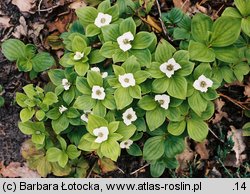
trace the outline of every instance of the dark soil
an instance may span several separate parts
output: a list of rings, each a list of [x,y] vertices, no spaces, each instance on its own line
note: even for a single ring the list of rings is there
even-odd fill
[[[27,137],[21,133],[17,126],[19,119],[19,114],[20,108],[15,102],[15,94],[17,91],[21,91],[23,86],[31,82],[25,74],[19,72],[14,64],[7,61],[0,51],[0,83],[4,89],[3,96],[5,99],[5,105],[0,110],[0,163],[2,160],[6,164],[17,161],[18,162],[24,162],[21,156],[20,151],[21,145]],[[213,168],[209,166],[212,162],[212,166],[217,166],[217,168],[222,175],[222,177],[230,177],[224,170],[222,166],[218,162],[218,156],[217,151],[219,146],[224,149],[227,149],[227,140],[226,136],[222,137],[218,134],[226,134],[230,129],[229,125],[233,125],[238,129],[242,128],[243,124],[250,120],[244,116],[242,109],[226,99],[221,98],[227,103],[223,108],[223,111],[227,112],[231,120],[224,119],[218,124],[214,125],[210,124],[211,130],[226,142],[224,144],[221,142],[210,133],[208,137],[209,141],[207,148],[210,152],[210,159],[205,161],[200,161],[200,166],[195,165],[191,166],[193,172],[188,174],[189,177],[206,177],[206,169]],[[0,1],[0,13],[11,17],[11,22],[14,26],[13,31],[19,24],[19,20],[20,16],[24,16],[27,22],[28,28],[31,28],[33,23],[38,22],[42,23],[46,26],[40,33],[39,37],[23,36],[21,38],[24,42],[36,44],[40,49],[44,49],[44,40],[50,33],[48,29],[47,23],[56,20],[59,15],[68,11],[67,3],[63,6],[56,8],[50,13],[46,12],[31,14],[22,14],[17,7],[11,4],[11,1],[7,0],[5,1]],[[142,167],[147,163],[139,157],[132,157],[127,154],[124,150],[118,160],[117,165],[121,170],[117,170],[100,176],[105,177],[120,177],[124,178],[135,177],[151,177],[150,174],[149,167],[146,167],[131,175],[130,173],[133,172]],[[216,0],[214,1],[207,1],[202,6],[206,7],[211,14],[213,10],[217,10],[219,14],[227,7],[232,5],[233,0]],[[232,86],[228,87],[223,87],[220,92],[232,98],[243,102],[245,97],[243,93],[244,88],[239,86]],[[185,177],[185,175],[179,175],[172,171],[166,171],[162,177]],[[247,148],[246,152],[249,157],[250,155],[250,137],[246,139]],[[9,31],[4,30],[0,28],[0,42]],[[166,1],[162,0],[161,2],[167,2],[168,7],[172,5],[172,1]],[[198,2],[202,2],[199,0],[191,0],[193,6]],[[38,83],[44,80],[40,77],[33,82]],[[229,167],[232,172],[236,172],[237,168],[233,167]],[[195,150],[193,146],[191,141],[191,149]],[[73,1],[64,1],[68,3]],[[52,2],[55,3],[60,0]]]

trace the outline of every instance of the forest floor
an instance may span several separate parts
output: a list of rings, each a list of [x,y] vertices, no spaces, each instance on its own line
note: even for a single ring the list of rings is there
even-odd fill
[[[216,108],[216,112],[213,118],[209,121],[210,131],[206,141],[202,143],[197,143],[188,139],[186,141],[186,150],[178,158],[180,165],[179,169],[166,171],[161,177],[250,177],[250,137],[242,137],[242,126],[250,119],[244,116],[244,112],[248,109],[250,93],[250,77],[248,74],[243,83],[234,83],[230,85],[226,85],[219,90],[220,98],[215,101]],[[62,46],[56,37],[67,30],[68,24],[76,19],[75,9],[81,6],[87,6],[83,1],[71,0],[29,0],[25,1],[19,0],[5,0],[0,2],[0,43],[9,38],[16,38],[20,39],[26,43],[33,43],[41,50],[47,50],[56,57],[60,57],[63,53]],[[20,108],[15,101],[15,92],[21,92],[24,85],[31,83],[42,85],[48,81],[47,73],[42,73],[36,79],[31,81],[26,74],[18,71],[15,64],[6,60],[0,50],[0,84],[4,89],[1,95],[5,98],[5,102],[4,106],[0,108],[0,158],[1,166],[7,166],[14,162],[18,162],[22,166],[25,162],[21,155],[22,144],[28,137],[22,134],[17,126]],[[217,18],[225,8],[232,5],[232,0],[195,0],[191,1],[177,0],[172,1],[160,0],[161,10],[166,11],[175,6],[190,14],[201,12],[208,14],[213,18]],[[93,172],[89,177],[150,177],[149,169],[145,161],[138,157],[132,157],[123,153],[117,162],[118,170],[107,174],[98,175]],[[236,151],[244,146],[244,151],[240,153]]]

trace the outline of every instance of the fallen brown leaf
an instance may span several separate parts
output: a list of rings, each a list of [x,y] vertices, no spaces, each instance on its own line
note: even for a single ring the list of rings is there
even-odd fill
[[[226,104],[225,103],[221,98],[215,100],[216,109],[217,113],[215,113],[215,117],[212,119],[212,123],[215,124],[220,122],[223,117],[226,118],[228,118],[228,114],[226,112],[222,111],[222,107]]]
[[[20,25],[16,27],[15,31],[11,34],[15,37],[15,38],[20,39],[22,35],[23,36],[26,36],[28,32],[28,29],[25,18],[22,16],[19,18],[19,21]]]
[[[28,168],[26,162],[22,167],[21,164],[18,162],[12,162],[6,167],[3,166],[1,170],[0,169],[0,174],[4,177],[15,178],[19,177],[24,178],[39,178],[41,177],[37,172],[32,170]]]
[[[178,168],[176,170],[177,173],[180,173],[184,171],[188,171],[189,167],[189,163],[190,163],[194,160],[195,154],[191,149],[189,146],[189,144],[186,139],[185,143],[185,147],[184,151],[180,154],[176,156],[177,159],[179,164]]]
[[[201,12],[205,14],[209,13],[208,12],[207,8],[206,8],[198,3],[196,3],[196,8]]]
[[[13,26],[10,24],[10,18],[7,16],[3,16],[1,17],[0,18],[0,28],[1,28],[5,29],[11,27],[9,26]]]
[[[233,150],[235,153],[236,160],[235,165],[239,167],[246,158],[246,154],[243,154],[243,153],[245,150],[246,146],[244,142],[243,131],[239,129],[237,129],[233,126],[231,125],[230,127],[231,131],[228,131],[228,139],[231,138],[234,143]]]
[[[199,143],[197,143],[195,147],[195,151],[200,155],[200,159],[205,160],[209,159],[209,151],[206,146],[208,145],[208,140],[204,140],[203,142]]]
[[[31,11],[35,6],[35,4],[36,0],[12,0],[12,4],[16,5],[19,9],[21,12],[26,12],[35,13]]]
[[[69,7],[70,8],[75,10],[79,8],[87,6],[86,5],[86,4],[83,0],[79,0],[77,1],[76,1],[70,4]]]
[[[190,0],[173,0],[174,6],[181,9],[183,12],[187,12],[191,5],[191,4]]]
[[[98,162],[98,164],[100,168],[103,173],[111,172],[117,169],[117,167],[113,161],[107,158],[102,158],[104,159],[99,159]]]

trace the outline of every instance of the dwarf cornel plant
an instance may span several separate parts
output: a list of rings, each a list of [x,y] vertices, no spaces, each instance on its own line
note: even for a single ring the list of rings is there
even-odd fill
[[[244,75],[249,74],[250,52],[250,0],[235,0],[235,7],[228,7],[215,22],[209,16],[199,13],[191,17],[186,15],[176,8],[162,14],[162,20],[167,28],[169,39],[165,39],[161,34],[151,29],[141,18],[146,17],[153,5],[154,1],[146,1],[118,0],[111,4],[110,0],[104,0],[98,6],[79,8],[76,12],[78,18],[61,37],[65,46],[65,52],[59,61],[60,65],[56,68],[49,69],[54,64],[54,60],[48,53],[42,52],[37,54],[34,45],[25,44],[18,40],[12,39],[6,40],[2,45],[2,51],[9,61],[16,61],[19,71],[30,72],[32,76],[48,69],[50,81],[46,86],[40,87],[29,84],[23,88],[23,93],[16,93],[16,101],[21,108],[19,127],[24,134],[31,135],[31,152],[24,154],[31,168],[36,169],[44,177],[51,173],[57,176],[85,177],[89,166],[86,158],[93,157],[98,157],[100,161],[116,161],[121,154],[121,150],[125,149],[129,155],[143,157],[150,165],[150,172],[153,177],[158,177],[162,175],[165,169],[173,169],[179,166],[175,156],[184,151],[184,139],[188,137],[201,143],[207,136],[209,131],[208,121],[214,114],[214,100],[218,98],[217,89],[225,84],[238,80],[243,81]]]

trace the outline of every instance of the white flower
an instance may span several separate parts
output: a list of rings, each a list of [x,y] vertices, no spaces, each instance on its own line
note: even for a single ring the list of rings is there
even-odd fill
[[[82,52],[82,53],[77,51],[74,56],[74,60],[77,61],[83,58],[84,56],[84,52]]]
[[[99,12],[95,20],[94,24],[99,28],[100,28],[102,27],[110,24],[112,20],[112,16],[108,14],[106,14]]]
[[[170,78],[174,73],[176,71],[179,69],[181,69],[181,66],[176,62],[174,58],[169,59],[167,62],[166,62],[160,65],[160,70],[164,73],[165,73],[168,78]]]
[[[107,127],[99,127],[101,128],[97,128],[93,130],[93,134],[96,136],[98,137],[95,139],[96,144],[97,143],[101,143],[107,140],[108,138],[109,131]]]
[[[213,83],[213,81],[208,78],[207,78],[203,75],[201,75],[198,79],[194,81],[193,86],[196,90],[198,90],[202,92],[207,92],[208,88],[208,87],[212,87]]]
[[[117,38],[117,41],[121,50],[123,50],[125,52],[131,49],[132,48],[131,41],[135,40],[134,39],[134,38],[133,34],[129,31],[130,32],[127,32]]]
[[[170,96],[169,96],[165,94],[161,95],[155,95],[155,101],[157,101],[160,105],[161,107],[167,110],[169,106],[170,100]]]
[[[83,114],[82,114],[80,118],[81,118],[81,120],[86,122],[87,124],[88,120],[88,115],[93,112],[91,110],[87,110],[83,112],[85,113]]]
[[[71,85],[71,84],[68,80],[64,78],[63,80],[62,78],[62,86],[63,86],[65,90],[69,90],[69,89]]]
[[[120,148],[125,149],[123,148],[129,149],[130,147],[133,143],[133,141],[129,139],[129,140],[122,141],[120,144]]]
[[[67,110],[69,110],[67,108],[62,105],[59,107],[59,111],[61,114]]]
[[[122,119],[123,117],[123,121],[127,126],[129,125],[134,121],[136,121],[137,117],[135,111],[134,112],[133,108],[130,108],[126,110],[123,114]]]
[[[93,71],[101,73],[102,78],[106,78],[108,75],[108,73],[106,72],[101,72],[99,68],[98,67],[94,67],[90,69],[92,70],[90,71]]]
[[[121,75],[120,74],[118,79],[120,83],[122,86],[122,87],[126,88],[131,86],[135,86],[135,81],[134,77],[132,73],[126,73],[128,74]]]
[[[92,89],[92,96],[91,96],[93,99],[104,100],[104,99],[106,95],[104,91],[104,88],[99,86],[93,86]]]

